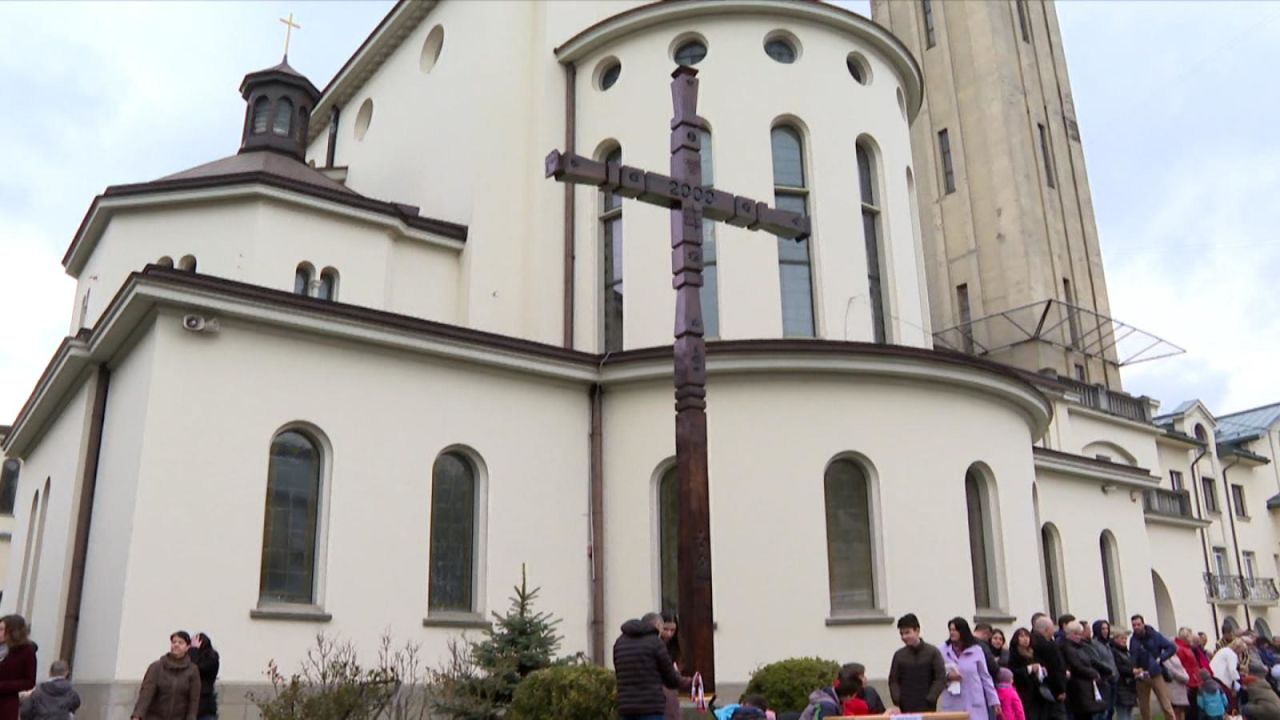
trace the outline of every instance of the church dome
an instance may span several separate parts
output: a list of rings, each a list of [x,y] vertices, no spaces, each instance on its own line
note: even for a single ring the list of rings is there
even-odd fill
[[[242,133],[241,153],[263,150],[270,150],[290,156],[300,161],[304,160],[308,123],[311,111],[320,95],[318,89],[304,76],[289,65],[286,58],[275,66],[247,74],[243,80],[240,89],[246,103],[245,121]]]

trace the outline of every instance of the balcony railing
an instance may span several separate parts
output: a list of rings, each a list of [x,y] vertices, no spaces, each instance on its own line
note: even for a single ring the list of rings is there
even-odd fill
[[[1143,497],[1145,513],[1149,514],[1175,518],[1190,519],[1195,519],[1189,492],[1185,490],[1170,490],[1154,488],[1144,490]]]
[[[1253,605],[1270,605],[1280,601],[1280,592],[1273,578],[1244,577],[1237,575],[1219,575],[1206,572],[1203,576],[1205,584],[1206,597],[1209,601],[1221,603],[1243,603]]]
[[[1150,407],[1146,399],[1111,390],[1101,385],[1093,385],[1065,377],[1058,377],[1059,381],[1071,387],[1079,396],[1083,405],[1117,416],[1144,423],[1151,423]]]

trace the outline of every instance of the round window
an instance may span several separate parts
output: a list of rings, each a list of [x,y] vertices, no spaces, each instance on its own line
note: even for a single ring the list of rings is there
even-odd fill
[[[766,40],[764,47],[766,54],[771,58],[778,62],[785,64],[790,64],[795,62],[798,56],[795,44],[789,38],[778,36]]]
[[[608,90],[615,85],[620,76],[621,70],[621,63],[615,58],[609,58],[602,62],[599,67],[598,74],[598,86],[600,90],[604,91]]]
[[[363,140],[370,126],[373,114],[373,103],[371,99],[366,99],[361,105],[358,111],[353,130],[356,140]]]
[[[425,73],[430,73],[436,64],[441,54],[444,37],[444,31],[442,25],[435,25],[428,34],[424,42],[420,55],[420,70]]]
[[[849,73],[859,84],[866,85],[870,82],[871,76],[870,70],[867,62],[863,56],[855,52],[847,56],[846,63]]]
[[[684,66],[692,66],[697,64],[703,60],[707,54],[707,46],[702,41],[694,39],[683,43],[675,50],[674,57],[677,64]]]

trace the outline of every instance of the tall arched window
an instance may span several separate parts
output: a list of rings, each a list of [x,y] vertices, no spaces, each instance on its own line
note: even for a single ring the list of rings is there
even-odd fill
[[[477,476],[475,464],[460,452],[450,451],[440,455],[434,464],[431,495],[428,606],[429,612],[473,612],[475,608],[475,557],[477,525]]]
[[[268,98],[259,96],[255,101],[253,105],[252,120],[252,134],[262,134],[267,131],[270,118],[270,104]]]
[[[673,465],[664,472],[659,480],[658,491],[659,560],[660,578],[660,607],[665,612],[674,612],[678,610],[678,593],[679,493],[676,467]]]
[[[19,478],[20,464],[18,460],[10,458],[5,460],[0,468],[0,515],[13,516]]]
[[[16,608],[19,613],[25,612],[27,596],[31,593],[32,589],[28,581],[35,550],[35,542],[38,512],[40,507],[40,492],[38,488],[33,495],[30,512],[27,521],[27,528],[23,561],[19,583],[19,590]]]
[[[797,241],[778,237],[778,249],[781,295],[783,336],[812,337],[815,333],[814,312],[809,240]],[[771,143],[776,207],[781,209],[808,215],[808,193],[803,155],[803,143],[800,132],[791,125],[779,125],[772,130]]]
[[[270,446],[263,548],[260,581],[260,601],[305,604],[314,604],[318,553],[323,455],[319,443],[307,434],[297,429],[289,429],[281,432],[274,437]]]
[[[1259,617],[1254,620],[1254,632],[1260,637],[1269,639],[1273,638],[1270,626],[1269,625],[1264,618]]]
[[[332,268],[325,268],[321,273],[319,286],[317,292],[317,298],[331,301],[336,300],[336,296],[338,284],[338,274],[336,270]]]
[[[1119,555],[1114,535],[1108,530],[1101,533],[1099,541],[1103,582],[1108,618],[1111,622],[1121,622],[1124,618],[1123,595],[1119,565]]]
[[[992,518],[989,493],[986,481],[975,468],[970,467],[965,476],[965,489],[974,596],[976,607],[981,610],[995,608],[998,601],[994,556],[994,535],[991,524]]]
[[[51,488],[51,478],[47,478],[44,486],[40,508],[34,547],[31,554],[30,588],[26,596],[26,609],[20,612],[31,622],[35,609],[35,593],[38,587],[38,578],[43,552],[43,542],[47,525],[47,519]]]
[[[701,299],[704,323],[704,334],[706,338],[719,338],[718,297],[718,274],[716,236],[716,224],[714,220],[704,219],[702,225],[703,232],[704,282],[701,292]],[[709,187],[714,186],[714,173],[711,132],[704,129],[701,133],[701,161],[702,185]]]
[[[276,107],[274,119],[272,126],[272,132],[277,135],[288,137],[289,136],[292,123],[294,106],[290,100],[286,98],[281,98],[278,102]]]
[[[876,608],[876,601],[872,537],[870,485],[866,471],[857,463],[849,459],[839,459],[832,462],[825,471],[824,484],[827,548],[831,611],[833,615]]]
[[[856,146],[856,157],[860,182],[862,223],[864,236],[868,281],[868,295],[875,343],[884,343],[888,342],[889,311],[883,279],[885,275],[885,258],[881,226],[881,209],[878,177],[871,152],[866,143],[859,141]]]
[[[1049,614],[1054,618],[1060,617],[1065,611],[1066,604],[1065,587],[1062,581],[1062,567],[1060,542],[1056,528],[1052,523],[1045,523],[1041,528],[1040,534]]]
[[[303,262],[298,265],[295,271],[294,293],[305,296],[310,295],[310,288],[314,275],[314,269],[309,263]]]
[[[603,261],[602,265],[603,281],[603,310],[604,352],[614,352],[623,350],[623,336],[624,314],[622,196],[611,193],[601,193],[601,210],[599,218]],[[606,164],[621,164],[621,148],[615,148],[605,158]]]

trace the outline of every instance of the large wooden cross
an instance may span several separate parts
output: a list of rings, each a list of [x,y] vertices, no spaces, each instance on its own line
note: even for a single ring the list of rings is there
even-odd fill
[[[700,672],[708,692],[715,688],[713,629],[714,625],[710,536],[706,417],[706,352],[700,290],[703,284],[703,218],[799,240],[809,237],[809,218],[702,185],[701,138],[708,124],[696,114],[698,82],[695,69],[683,65],[673,72],[672,90],[674,114],[670,127],[670,176],[553,151],[546,159],[546,174],[557,181],[598,187],[602,191],[671,209],[671,234],[673,286],[677,293],[674,339],[675,432],[679,505],[678,520],[678,604],[685,670]]]

